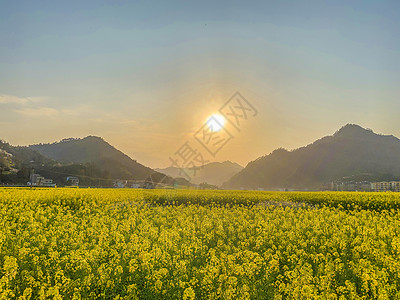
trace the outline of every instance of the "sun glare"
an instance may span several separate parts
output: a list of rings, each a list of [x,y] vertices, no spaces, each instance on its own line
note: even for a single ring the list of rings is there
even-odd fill
[[[218,114],[212,114],[207,120],[207,125],[212,132],[217,132],[223,129],[225,121],[225,119],[222,115]]]

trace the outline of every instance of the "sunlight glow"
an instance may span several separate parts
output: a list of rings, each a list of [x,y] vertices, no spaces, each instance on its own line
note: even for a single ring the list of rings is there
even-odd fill
[[[212,132],[217,132],[223,129],[225,123],[225,119],[222,115],[218,114],[212,114],[207,120],[207,125]]]

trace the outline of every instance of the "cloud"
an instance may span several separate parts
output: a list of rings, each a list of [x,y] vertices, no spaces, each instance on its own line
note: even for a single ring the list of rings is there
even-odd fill
[[[13,110],[16,112],[23,115],[33,117],[42,117],[40,116],[47,117],[53,117],[58,115],[59,113],[59,111],[53,108],[47,107],[42,107],[38,108],[26,108]]]
[[[19,97],[11,95],[0,95],[0,104],[13,104],[24,105],[32,103],[36,103],[41,101],[45,98],[41,97]]]
[[[0,104],[26,104],[28,101],[29,103],[29,98],[22,98],[14,96],[8,95],[0,95]]]
[[[0,95],[0,105],[3,104],[9,106],[9,109],[14,112],[24,116],[35,117],[53,117],[58,115],[61,113],[57,109],[49,107],[43,106],[43,102],[44,104],[48,98],[44,97],[21,97],[10,95]]]

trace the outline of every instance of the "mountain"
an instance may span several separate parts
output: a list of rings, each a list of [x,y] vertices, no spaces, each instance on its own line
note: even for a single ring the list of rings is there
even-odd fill
[[[38,144],[29,146],[29,149],[34,150],[47,157],[57,161],[63,164],[90,164],[95,168],[105,171],[110,178],[131,179],[145,179],[151,176],[154,181],[159,181],[159,179],[165,176],[139,163],[112,146],[100,137],[93,136],[89,136],[81,139],[65,139],[59,142],[48,144]]]
[[[53,166],[57,163],[55,161],[46,157],[42,155],[36,151],[28,148],[27,147],[13,146],[9,144],[4,141],[0,140],[0,183],[4,182],[13,184],[20,183],[25,184],[29,178],[30,169],[38,167],[48,167]]]
[[[293,188],[298,189],[303,188],[318,189],[325,183],[341,180],[346,177],[354,178],[361,175],[372,181],[384,178],[398,178],[400,174],[400,140],[392,135],[382,135],[376,134],[371,130],[352,124],[348,124],[331,136],[324,137],[307,146],[291,151],[283,149],[278,149],[269,154],[249,163],[244,169],[235,175],[223,185],[223,188],[237,189],[242,188],[250,189],[263,188],[267,189],[286,188]]]
[[[109,175],[109,171],[100,168],[92,163],[68,163],[64,164],[49,158],[28,147],[14,146],[0,140],[0,184],[26,185],[30,179],[30,175],[33,170],[37,174],[53,180],[53,183],[62,186],[66,184],[66,177],[74,175],[79,177],[80,184],[84,186],[113,186],[113,181]]]
[[[196,168],[195,172],[191,169],[184,168],[182,173],[179,168],[174,167],[170,167],[163,169],[154,169],[157,171],[163,173],[172,177],[185,177],[184,174],[188,174],[191,178],[190,177],[190,181],[195,184],[206,183],[213,185],[219,186],[241,170],[244,168],[238,164],[228,161],[223,162],[214,162],[206,164],[202,167]]]
[[[42,165],[51,165],[55,163],[55,161],[46,157],[42,155],[38,152],[32,149],[25,147],[17,146],[13,146],[4,141],[0,141],[0,166],[6,169],[19,169],[23,165],[31,163],[38,163]]]

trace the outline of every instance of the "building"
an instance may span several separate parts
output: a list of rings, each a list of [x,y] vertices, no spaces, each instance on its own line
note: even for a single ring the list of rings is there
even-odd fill
[[[118,180],[114,180],[113,183],[113,187],[116,188],[123,188],[127,187],[128,181],[126,180],[122,180],[116,179]]]
[[[338,191],[371,191],[371,183],[366,181],[364,182],[355,182],[341,183],[337,185],[338,189]]]
[[[79,178],[74,176],[68,176],[66,179],[67,185],[72,186],[79,186]]]
[[[368,181],[363,181],[359,182],[353,181],[348,181],[350,182],[345,182],[333,183],[335,182],[330,183],[324,187],[324,190],[339,191],[362,191],[367,192],[372,190],[371,183]]]
[[[400,192],[400,181],[392,181],[390,182],[373,182],[371,185],[372,190],[376,192],[383,192],[387,191]]]
[[[156,186],[156,184],[151,181],[145,181],[143,185],[143,188],[146,189],[154,189]]]
[[[28,183],[28,185],[33,186],[41,186],[54,187],[55,185],[52,181],[52,179],[47,179],[39,174],[35,174],[33,170],[30,176],[30,180]]]
[[[42,182],[42,186],[55,186],[55,184],[53,184],[52,179],[49,179],[43,178]]]

